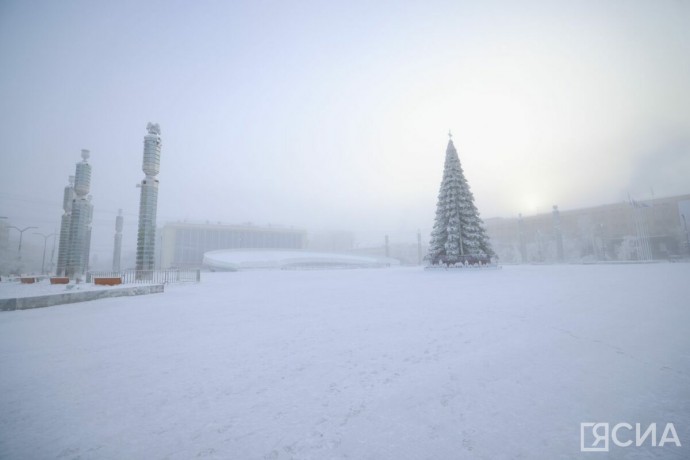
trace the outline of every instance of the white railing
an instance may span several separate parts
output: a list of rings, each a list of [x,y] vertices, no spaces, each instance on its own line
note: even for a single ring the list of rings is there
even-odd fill
[[[134,270],[112,271],[98,271],[88,272],[86,278],[86,282],[91,283],[94,278],[121,278],[123,284],[147,284],[151,283],[158,284],[165,284],[191,282],[200,282],[200,269],[168,269],[166,270]]]

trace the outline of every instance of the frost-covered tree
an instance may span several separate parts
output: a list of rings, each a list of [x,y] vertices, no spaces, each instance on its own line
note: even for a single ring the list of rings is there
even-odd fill
[[[452,138],[448,141],[443,176],[439,193],[434,227],[431,236],[430,246],[427,260],[432,264],[452,264],[469,260],[486,260],[494,255],[477,209],[474,203],[474,198],[463,172]]]

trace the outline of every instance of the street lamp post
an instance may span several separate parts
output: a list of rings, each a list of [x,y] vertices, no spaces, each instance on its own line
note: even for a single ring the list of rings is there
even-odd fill
[[[8,226],[8,228],[12,228],[15,229],[20,232],[20,236],[18,250],[18,260],[21,260],[21,251],[23,235],[24,232],[30,229],[35,229],[39,227],[32,226],[26,227],[23,229],[13,226]]]
[[[32,234],[40,236],[44,238],[44,247],[43,252],[42,267],[41,274],[45,274],[45,260],[47,243],[47,239],[51,237],[55,236],[55,234],[50,234],[46,235],[42,233],[34,233]]]
[[[690,237],[688,233],[687,223],[685,214],[682,214],[682,218],[683,218],[685,232],[686,238],[687,247],[689,254],[690,252]]]

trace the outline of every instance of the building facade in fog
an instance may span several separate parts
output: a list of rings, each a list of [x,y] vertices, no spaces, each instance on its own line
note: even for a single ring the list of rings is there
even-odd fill
[[[333,252],[347,252],[352,251],[355,245],[355,236],[352,231],[340,230],[331,230],[329,231],[324,231],[310,232],[307,244],[307,248],[314,251]]]
[[[194,268],[202,266],[204,252],[225,249],[304,249],[306,244],[306,230],[271,226],[261,227],[248,224],[244,225],[199,224],[179,222],[166,224],[161,231],[161,240],[160,263],[161,268]]]
[[[687,226],[690,222],[690,194],[642,201],[631,201],[573,210],[560,210],[556,207],[549,213],[513,218],[491,218],[485,220],[485,225],[500,260],[506,263],[520,263],[572,261],[597,261],[671,259],[679,257],[687,257],[690,253],[690,237]]]

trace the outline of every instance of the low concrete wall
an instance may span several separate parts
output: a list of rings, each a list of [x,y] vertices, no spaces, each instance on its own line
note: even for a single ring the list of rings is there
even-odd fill
[[[164,293],[164,284],[158,285],[146,285],[122,288],[97,290],[81,291],[30,297],[24,297],[4,299],[0,299],[0,311],[9,311],[48,307],[56,305],[81,302],[113,297],[141,295],[160,293]]]

